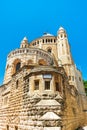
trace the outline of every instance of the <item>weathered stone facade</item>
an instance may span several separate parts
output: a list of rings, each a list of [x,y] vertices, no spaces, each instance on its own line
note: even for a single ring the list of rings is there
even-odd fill
[[[87,106],[87,100],[86,95],[84,89],[81,73],[80,72],[76,67],[72,59],[70,48],[68,41],[67,35],[65,30],[61,27],[62,28],[59,28],[57,36],[54,36],[50,34],[44,34],[42,37],[35,40],[30,43],[29,44],[27,38],[24,38],[22,42],[21,43],[20,48],[13,51],[8,55],[7,59],[5,75],[3,84],[0,88],[0,130],[74,130],[80,126],[82,126],[87,125],[87,112],[86,114]]]

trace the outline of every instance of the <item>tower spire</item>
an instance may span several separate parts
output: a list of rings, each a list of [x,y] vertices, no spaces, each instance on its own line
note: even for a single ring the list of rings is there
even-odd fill
[[[28,40],[25,36],[21,42],[20,48],[28,48],[29,44],[28,45]]]

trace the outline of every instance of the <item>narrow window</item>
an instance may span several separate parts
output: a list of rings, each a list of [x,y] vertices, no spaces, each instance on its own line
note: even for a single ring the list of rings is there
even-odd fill
[[[46,38],[46,42],[47,44],[47,40]]]
[[[45,90],[50,90],[50,81],[45,81]]]
[[[19,61],[16,65],[16,70],[17,72],[20,68],[21,64]]]
[[[74,81],[74,76],[72,76],[72,81]]]
[[[59,83],[57,82],[55,83],[56,91],[60,91]]]
[[[16,89],[17,89],[19,85],[19,81],[17,79],[16,84]]]
[[[35,90],[39,90],[39,80],[35,80],[34,82],[35,86]]]
[[[79,81],[81,81],[81,77],[79,77]]]
[[[18,130],[18,126],[15,126],[15,130]]]
[[[44,44],[44,40],[43,38],[43,42]]]
[[[52,38],[51,41],[52,43]]]
[[[50,39],[48,39],[48,42],[50,42]]]
[[[63,37],[62,33],[61,35],[61,39]]]
[[[37,41],[37,44],[39,44],[39,41]]]
[[[71,76],[69,76],[69,80],[71,80]]]

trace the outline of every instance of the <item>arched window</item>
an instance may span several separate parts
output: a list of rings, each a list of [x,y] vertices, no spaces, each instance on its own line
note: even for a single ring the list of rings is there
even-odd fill
[[[19,59],[15,59],[13,63],[12,62],[12,66],[13,70],[12,68],[12,74],[16,73],[21,67],[21,60]]]
[[[44,59],[40,59],[38,62],[39,65],[47,65],[46,61]]]
[[[46,38],[46,42],[47,44],[47,40]]]
[[[44,44],[44,40],[43,38],[43,42]]]
[[[50,54],[52,50],[50,49],[47,50]]]
[[[54,40],[54,44],[56,42],[55,38]]]
[[[47,50],[48,53],[52,53],[52,48],[48,47]]]
[[[60,37],[63,38],[63,35],[61,33]]]
[[[9,130],[9,126],[8,124],[6,130]]]
[[[17,79],[16,84],[16,89],[17,89],[19,85],[19,81]]]
[[[20,68],[21,64],[19,61],[16,65],[16,70],[17,72]]]

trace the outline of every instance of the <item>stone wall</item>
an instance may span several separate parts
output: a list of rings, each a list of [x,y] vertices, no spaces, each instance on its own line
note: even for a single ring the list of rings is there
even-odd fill
[[[30,93],[29,87],[32,86],[33,89],[33,85],[31,81],[32,81],[36,78],[34,76],[32,80],[32,76],[34,75],[29,75],[30,71],[30,68],[28,68],[24,67],[23,69],[14,75],[13,76],[11,82],[10,82],[6,85],[2,86],[0,89],[1,93],[0,98],[0,105],[1,103],[0,112],[0,130],[5,130],[7,129],[12,130],[16,129],[15,130],[19,129],[20,130],[48,130],[52,129],[57,130],[74,130],[81,125],[85,125],[86,123],[87,118],[84,112],[83,111],[83,105],[82,107],[83,101],[82,103],[81,97],[75,88],[70,89],[69,85],[66,78],[67,78],[63,72],[62,75],[62,87],[62,93],[58,92],[52,93],[43,93],[39,91],[40,92],[36,92]],[[2,100],[7,94],[9,98],[8,99],[7,105],[4,105]],[[36,77],[41,79],[41,76],[36,76]],[[41,75],[41,73],[38,73],[38,75]],[[8,89],[8,86],[10,86],[10,89]],[[56,78],[52,78],[55,79],[56,81]],[[56,76],[56,74],[53,75]],[[42,86],[43,85],[39,86],[42,87]]]

